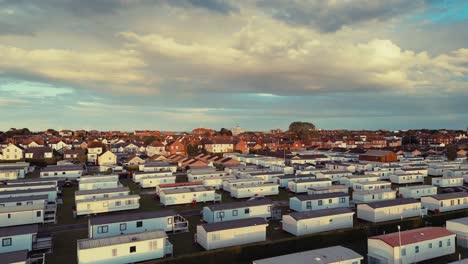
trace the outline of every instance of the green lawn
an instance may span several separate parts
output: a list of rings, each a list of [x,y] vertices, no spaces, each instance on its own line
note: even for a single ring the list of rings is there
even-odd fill
[[[77,263],[77,240],[87,238],[87,230],[80,230],[76,231],[64,232],[53,233],[53,253],[46,256],[46,264],[60,264],[67,263],[71,264],[73,263]]]

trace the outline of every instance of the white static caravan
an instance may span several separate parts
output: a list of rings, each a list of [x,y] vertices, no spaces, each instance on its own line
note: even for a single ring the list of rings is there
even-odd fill
[[[79,190],[93,190],[98,189],[115,188],[122,187],[122,186],[119,182],[119,176],[117,175],[98,175],[94,176],[84,176],[79,179]]]
[[[348,163],[330,162],[325,164],[325,168],[329,170],[343,171],[347,171],[352,173],[356,171],[356,166],[355,166],[352,164]]]
[[[268,224],[264,218],[249,218],[245,219],[204,224],[197,226],[196,240],[204,249],[209,250],[244,244],[266,241],[266,231]]]
[[[456,192],[454,193],[450,193],[440,194],[431,196],[421,197],[421,201],[424,207],[428,208],[428,210],[435,212],[444,212],[457,210],[468,209],[468,193],[464,192]]]
[[[243,186],[251,186],[260,185],[264,183],[263,179],[257,178],[252,178],[248,179],[225,179],[223,182],[223,190],[229,192],[231,192],[231,189],[236,187]]]
[[[437,178],[432,178],[432,185],[444,188],[447,187],[454,187],[463,186],[464,179],[462,178],[464,177],[441,177]]]
[[[156,188],[156,193],[159,197],[161,191],[168,190],[186,188],[195,187],[199,187],[203,186],[203,182],[180,182],[182,183],[163,184],[157,185]]]
[[[363,182],[368,182],[379,181],[380,177],[375,175],[359,175],[357,176],[353,175],[351,176],[346,176],[341,178],[340,180],[340,184],[345,185],[352,188],[354,183]]]
[[[231,189],[230,196],[236,198],[248,198],[260,196],[264,196],[277,195],[279,194],[279,186],[278,184],[270,183],[266,183],[257,185],[249,186],[241,186],[231,187]]]
[[[262,199],[257,199],[239,202],[228,203],[222,204],[217,204],[209,205],[204,207],[202,212],[203,216],[203,220],[208,223],[213,223],[251,218],[261,217],[262,218],[268,219],[272,217],[272,211],[273,203],[270,199],[260,198]]]
[[[11,184],[5,185],[0,185],[0,193],[10,191],[29,190],[33,192],[38,189],[53,188],[57,190],[57,182],[39,182],[35,183],[31,183],[10,185]]]
[[[76,216],[119,211],[130,210],[139,208],[139,203],[140,195],[129,195],[129,188],[115,188],[113,189],[101,189],[97,190],[77,191],[75,192]]]
[[[391,190],[391,183],[386,181],[373,181],[369,182],[358,182],[353,184],[353,190],[358,191],[363,191],[382,190]]]
[[[392,233],[368,238],[368,263],[408,264],[411,263],[416,263],[455,253],[455,234],[441,227],[426,227],[405,231]]]
[[[257,260],[253,261],[253,264],[274,264],[297,263],[312,263],[309,261],[315,260],[317,264],[319,263],[336,264],[360,264],[364,257],[350,249],[340,246],[334,246],[332,247],[324,248],[301,252],[285,255],[264,259]]]
[[[435,176],[443,176],[445,171],[449,170],[458,169],[460,168],[460,164],[431,164],[428,169],[428,175]]]
[[[168,163],[169,162],[161,161],[150,161],[152,162],[148,162],[141,164],[139,164],[139,171],[146,172],[166,171],[169,170],[173,172],[173,173],[177,171],[177,165]]]
[[[203,186],[212,187],[216,189],[217,190],[222,189],[223,185],[223,182],[227,179],[232,179],[232,180],[236,179],[235,177],[231,176],[226,176],[224,177],[220,177],[206,178],[202,180]]]
[[[201,170],[194,170],[192,171],[187,173],[187,178],[189,182],[200,181],[206,178],[224,177],[225,175],[226,177],[227,173],[223,171],[219,171],[213,170],[209,171]]]
[[[17,180],[15,179],[23,178],[25,174],[24,173],[24,167],[10,166],[0,166],[0,181]]]
[[[51,202],[55,202],[57,199],[57,188],[41,188],[39,189],[33,189],[27,190],[29,189],[23,190],[16,190],[0,192],[0,198],[23,197],[26,197],[40,195],[47,195],[48,197],[48,201]]]
[[[364,172],[364,175],[374,176],[378,176],[380,180],[388,180],[391,174],[392,175],[396,173],[393,171],[386,170],[382,170],[380,171],[368,171]]]
[[[464,218],[455,219],[446,221],[446,229],[456,234],[456,237],[457,245],[464,248],[468,248],[468,217],[464,217]]]
[[[176,179],[176,176],[174,175],[169,175],[167,176],[150,176],[142,177],[139,179],[139,183],[141,188],[153,188],[162,184],[171,184],[175,183]]]
[[[335,193],[340,192],[348,194],[349,190],[349,189],[347,186],[343,185],[331,185],[333,186],[323,187],[317,187],[309,188],[307,192],[308,195],[320,194],[331,193]]]
[[[429,196],[438,194],[437,193],[437,187],[430,185],[419,185],[415,186],[401,187],[398,188],[399,194],[401,197],[406,198],[410,198],[419,199],[424,196]]]
[[[288,187],[288,182],[289,182],[293,180],[300,179],[305,180],[310,179],[314,179],[317,177],[313,174],[305,174],[301,175],[301,174],[296,175],[290,174],[292,175],[287,175],[276,177],[276,183],[278,183],[281,188],[285,188]]]
[[[0,228],[0,242],[1,240],[0,249],[0,253],[5,253],[18,251],[23,250],[32,251],[35,238],[38,232],[38,225],[22,225],[24,226],[6,227]]]
[[[300,179],[296,180],[295,180],[288,182],[288,188],[291,192],[298,193],[307,193],[309,188],[322,187],[327,187],[332,186],[332,181],[328,179],[308,179],[306,180]]]
[[[392,200],[396,199],[396,191],[394,191],[390,189],[382,189],[382,190],[360,191],[354,191],[352,195],[353,195],[352,199],[357,203],[364,203],[375,202],[379,201]]]
[[[352,175],[352,172],[346,170],[342,171],[335,170],[337,171],[330,171],[318,172],[315,174],[317,178],[317,179],[324,178],[332,180],[334,182],[339,182],[339,180],[343,177]]]
[[[175,175],[173,175],[173,172],[169,170],[165,170],[163,171],[157,171],[139,172],[134,172],[132,176],[132,180],[136,183],[140,183],[142,179],[142,178],[155,177],[174,177],[175,179]]]
[[[228,166],[224,168],[224,172],[225,171],[230,175],[236,175],[236,172],[241,171],[246,171],[257,170],[258,168],[258,166],[254,165],[234,165],[232,166]]]
[[[427,177],[423,174],[419,173],[398,173],[396,174],[390,175],[390,177],[389,178],[392,183],[399,184],[403,184],[420,183],[424,183],[424,178]]]
[[[172,255],[173,248],[171,243],[168,241],[166,233],[162,230],[153,231],[134,234],[121,235],[112,237],[83,239],[77,241],[77,256],[78,264],[121,264],[145,261],[162,258]]]
[[[461,177],[468,176],[468,168],[462,168],[458,169],[452,169],[444,171],[443,176],[446,177]]]
[[[283,173],[285,172],[271,171],[266,171],[264,172],[252,172],[247,174],[251,176],[252,177],[254,177],[263,179],[265,183],[266,182],[271,183],[276,182],[276,178],[279,177],[286,175]]]
[[[423,216],[427,214],[427,210],[421,206],[421,202],[415,199],[409,198],[400,198],[402,199],[388,200],[382,201],[369,203],[359,204],[357,206],[357,217],[360,219],[375,223],[399,219],[409,218],[412,217]]]
[[[204,202],[214,202],[221,201],[222,197],[221,195],[216,193],[214,188],[202,186],[198,187],[193,187],[176,189],[166,190],[160,192],[160,202],[165,206],[174,205],[195,203]]]
[[[53,177],[66,178],[78,178],[82,176],[83,174],[83,165],[51,165],[42,169],[40,173],[40,177],[43,178]]]
[[[339,229],[352,228],[353,226],[353,219],[354,211],[349,208],[336,208],[330,209],[292,213],[288,215],[283,215],[282,222],[282,229],[296,236],[300,236],[305,235]]]
[[[141,233],[150,231],[163,230],[166,232],[183,232],[188,231],[188,221],[174,211],[172,210],[161,210],[159,211],[155,211],[135,213],[114,215],[90,218],[88,224],[88,238],[100,238],[117,236],[127,234]]]
[[[349,195],[346,193],[336,192],[338,193],[331,193],[311,195],[299,195],[295,197],[291,197],[289,200],[289,205],[290,209],[300,212],[303,211],[309,211],[334,208],[349,207]]]
[[[20,197],[4,198],[0,198],[0,227],[4,227],[21,225],[49,223],[50,222],[55,223],[55,207],[53,211],[52,209],[52,214],[50,214],[46,217],[47,195],[40,195],[38,196]]]

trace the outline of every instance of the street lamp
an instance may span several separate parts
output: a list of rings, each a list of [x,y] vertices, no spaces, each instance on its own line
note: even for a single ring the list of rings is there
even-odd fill
[[[399,224],[397,227],[398,228],[399,244],[399,249],[400,257],[399,255],[400,259],[400,263],[402,263],[402,257],[401,252],[402,254],[401,243],[401,228]]]

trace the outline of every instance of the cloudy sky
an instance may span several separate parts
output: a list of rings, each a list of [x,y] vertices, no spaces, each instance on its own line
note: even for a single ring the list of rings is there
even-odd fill
[[[286,128],[292,120],[313,121],[319,128],[376,129],[437,128],[465,128],[468,124],[468,0],[245,0],[240,1],[204,0],[0,0],[0,131],[15,127],[70,129],[132,130],[137,129],[188,130],[201,126],[213,128],[241,126],[253,130]]]

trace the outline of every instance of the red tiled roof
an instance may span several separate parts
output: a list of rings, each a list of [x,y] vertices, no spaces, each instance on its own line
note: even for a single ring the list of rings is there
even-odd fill
[[[400,232],[401,238],[401,245],[406,245],[435,239],[444,237],[449,236],[455,234],[442,227],[427,227],[423,228],[416,229]],[[399,236],[398,231],[394,233],[371,237],[368,239],[375,239],[380,240],[393,247],[397,247],[400,245],[399,240]]]

